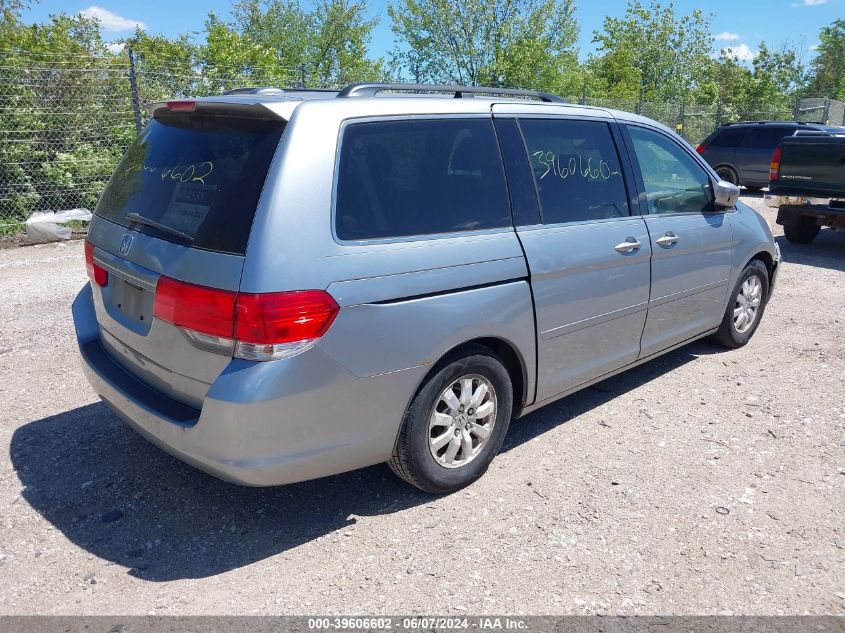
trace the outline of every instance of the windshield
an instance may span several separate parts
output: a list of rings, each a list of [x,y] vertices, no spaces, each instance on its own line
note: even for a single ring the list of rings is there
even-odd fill
[[[159,238],[203,249],[243,255],[267,172],[284,128],[284,122],[193,113],[189,114],[169,114],[155,118],[128,149],[98,202],[95,213],[101,217]]]

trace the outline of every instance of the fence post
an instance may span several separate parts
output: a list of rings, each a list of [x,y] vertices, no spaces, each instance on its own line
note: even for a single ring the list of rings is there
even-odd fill
[[[300,65],[300,87],[303,89],[307,88],[306,87],[306,67],[304,64]]]
[[[677,123],[676,124],[676,131],[683,139],[684,137],[685,108],[685,103],[682,101],[680,105]]]
[[[637,115],[642,115],[642,106],[644,91],[644,86],[642,80],[639,85],[638,100],[636,106],[635,111]]]
[[[130,86],[133,111],[136,129],[136,133],[140,134],[142,126],[141,122],[140,103],[136,77],[134,52],[131,48],[127,48],[129,63],[129,71],[128,75]]]
[[[723,113],[722,103],[721,98],[717,98],[716,119],[716,127],[720,127],[722,125]]]
[[[580,105],[586,105],[586,87],[584,84],[582,87],[581,96],[579,102]]]
[[[829,97],[825,97],[825,102],[823,115],[822,122],[826,125],[830,124],[829,118],[830,120],[830,101],[831,101]]]

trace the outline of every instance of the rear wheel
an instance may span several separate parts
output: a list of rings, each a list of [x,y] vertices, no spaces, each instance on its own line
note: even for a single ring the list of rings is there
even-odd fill
[[[713,336],[714,341],[728,348],[737,348],[745,345],[750,339],[758,327],[764,311],[769,291],[769,282],[768,271],[764,263],[755,259],[746,266],[739,278],[733,291],[732,298],[728,305],[719,329]]]
[[[450,493],[466,486],[482,476],[499,450],[508,428],[512,410],[512,387],[510,378],[501,360],[484,347],[475,347],[449,360],[423,384],[406,411],[389,466],[395,474],[419,489],[436,494]]]
[[[731,167],[727,166],[720,166],[715,170],[720,179],[728,182],[735,185],[739,185],[739,179],[737,173]]]
[[[784,223],[783,227],[785,237],[790,243],[807,244],[813,241],[820,231],[820,227],[816,222],[814,218],[807,216],[800,216],[796,221],[792,222]]]

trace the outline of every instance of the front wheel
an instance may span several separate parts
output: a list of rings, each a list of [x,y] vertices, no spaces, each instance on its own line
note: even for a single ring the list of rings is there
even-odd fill
[[[450,359],[424,383],[406,411],[389,465],[393,472],[412,485],[429,493],[446,494],[463,488],[482,476],[499,450],[508,428],[512,411],[512,387],[510,378],[501,360],[485,348],[479,346]]]
[[[745,345],[753,335],[760,323],[769,293],[769,282],[768,271],[764,263],[755,259],[746,266],[738,280],[718,331],[713,336],[714,341],[728,348],[737,348]]]

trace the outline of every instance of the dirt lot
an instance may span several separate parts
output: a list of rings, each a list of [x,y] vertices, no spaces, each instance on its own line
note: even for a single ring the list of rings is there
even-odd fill
[[[436,499],[408,489],[381,466],[327,479],[275,489],[246,489],[220,482],[172,459],[123,426],[89,390],[78,365],[68,305],[84,280],[82,243],[0,250],[0,445],[0,612],[20,614],[396,613],[638,613],[845,614],[845,234],[824,231],[813,245],[799,248],[779,239],[785,259],[774,298],[754,339],[746,348],[728,353],[700,342],[568,398],[515,423],[502,453],[482,480],[461,493]],[[748,200],[762,211],[760,198]]]

